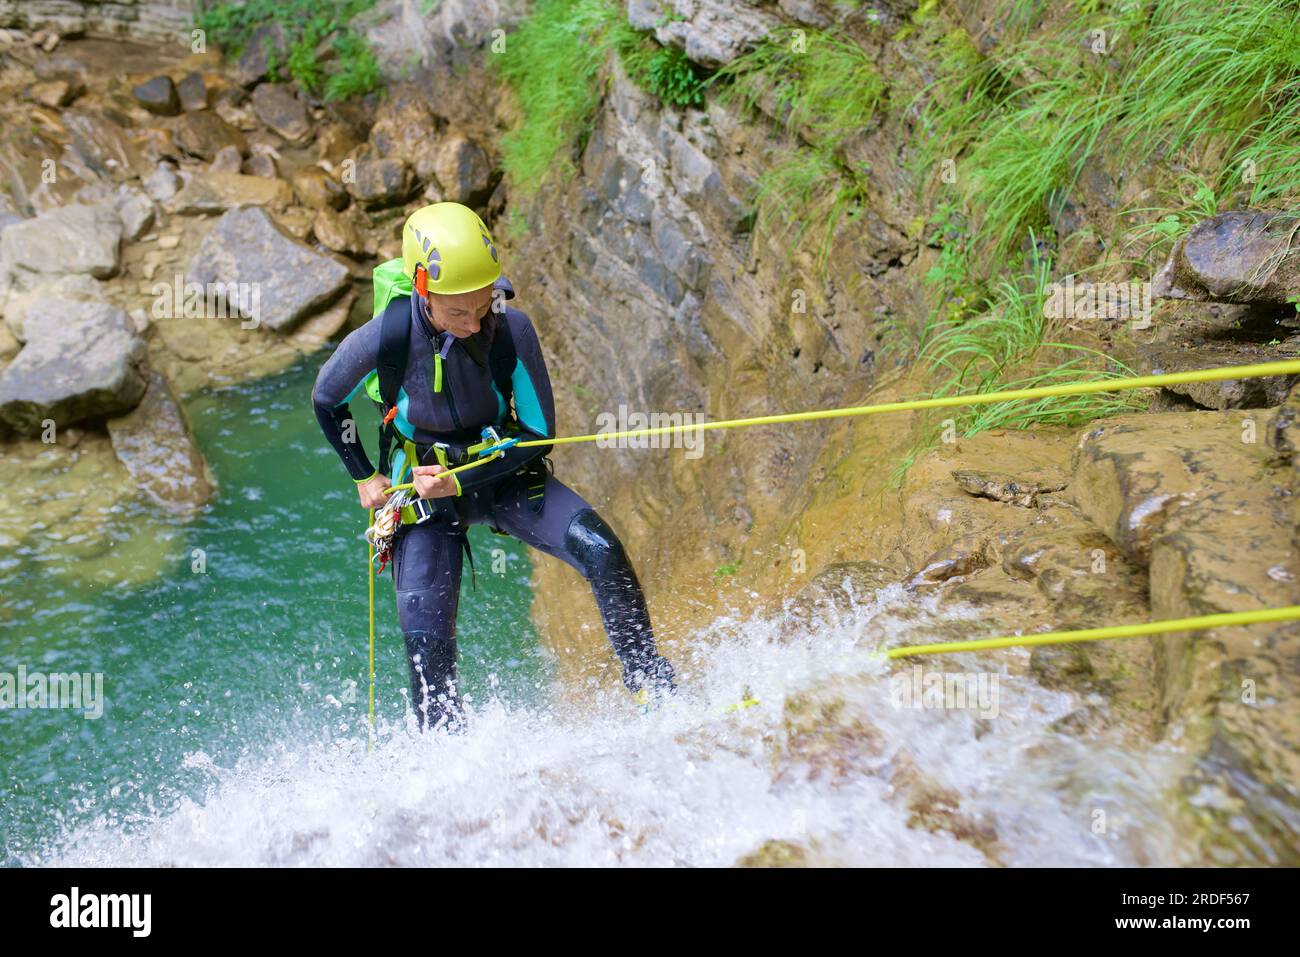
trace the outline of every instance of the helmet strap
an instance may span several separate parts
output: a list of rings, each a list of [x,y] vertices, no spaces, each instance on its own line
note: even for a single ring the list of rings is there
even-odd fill
[[[428,292],[427,285],[428,275],[427,270],[421,265],[415,266],[414,279],[415,290],[421,298],[427,297]]]

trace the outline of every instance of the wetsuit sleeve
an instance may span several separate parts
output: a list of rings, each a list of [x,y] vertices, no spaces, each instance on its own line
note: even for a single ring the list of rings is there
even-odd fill
[[[516,419],[521,427],[518,437],[522,441],[554,438],[556,433],[553,393],[536,331],[527,316],[517,310],[510,310],[507,315],[516,351],[516,363],[511,376],[511,384]],[[456,475],[462,492],[493,482],[518,470],[529,463],[549,453],[553,445],[523,448],[513,446],[501,457],[487,464]]]
[[[374,476],[376,471],[365,451],[360,438],[358,425],[352,415],[348,404],[364,384],[367,377],[376,368],[379,330],[379,319],[374,319],[348,335],[321,368],[311,395],[316,417],[327,439],[337,452],[353,481],[360,483]]]

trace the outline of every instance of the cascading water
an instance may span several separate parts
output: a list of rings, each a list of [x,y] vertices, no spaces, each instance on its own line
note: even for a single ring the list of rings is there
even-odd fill
[[[919,601],[895,587],[807,615],[720,619],[687,648],[670,648],[684,690],[669,706],[643,716],[613,680],[581,702],[556,699],[550,664],[529,627],[527,559],[511,549],[505,575],[481,575],[476,601],[463,603],[460,654],[472,721],[465,735],[418,734],[406,714],[404,665],[386,584],[380,588],[379,723],[373,750],[366,750],[364,591],[360,514],[303,409],[312,363],[277,378],[193,399],[190,413],[224,489],[221,500],[193,527],[167,527],[158,544],[181,557],[159,585],[88,588],[54,549],[32,547],[19,554],[4,641],[8,658],[105,673],[108,708],[98,722],[61,712],[0,715],[7,759],[3,773],[5,853],[9,863],[201,865],[276,864],[327,865],[728,865],[767,846],[817,862],[853,864],[1177,864],[1190,858],[1159,804],[1180,763],[1177,753],[1061,732],[1053,723],[1081,707],[1075,696],[1046,690],[1007,667],[1018,652],[958,659],[971,674],[994,667],[996,698],[936,709],[902,693],[921,677],[908,662],[885,665],[877,649],[975,614]],[[187,556],[204,548],[207,571],[192,575]],[[748,694],[758,706],[727,710]]]

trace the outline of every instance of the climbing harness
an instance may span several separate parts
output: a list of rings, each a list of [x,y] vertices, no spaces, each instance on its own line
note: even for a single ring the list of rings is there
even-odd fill
[[[395,494],[380,508],[372,511],[372,523],[365,533],[365,537],[371,548],[371,563],[378,561],[378,573],[382,574],[391,558],[393,542],[396,531],[403,521],[402,512],[411,496],[405,489]]]

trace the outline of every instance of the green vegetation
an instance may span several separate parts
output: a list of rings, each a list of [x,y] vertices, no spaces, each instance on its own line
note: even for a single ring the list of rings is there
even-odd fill
[[[754,197],[757,213],[757,225],[760,232],[784,238],[791,249],[799,248],[808,230],[816,224],[815,268],[825,270],[841,220],[858,216],[865,198],[861,181],[846,174],[828,150],[794,147],[779,161],[765,169],[756,182]]]
[[[623,19],[615,23],[611,32],[611,40],[629,77],[642,88],[656,96],[665,103],[677,106],[699,106],[703,104],[706,75],[703,70],[691,62],[680,48],[660,46],[649,34],[635,30]]]
[[[496,67],[515,92],[523,116],[520,125],[502,138],[503,165],[518,190],[533,193],[554,169],[562,177],[572,174],[574,152],[581,149],[590,131],[590,123],[601,94],[598,77],[611,51],[619,57],[632,80],[667,104],[692,107],[703,103],[705,77],[678,49],[659,46],[649,34],[634,30],[626,21],[624,5],[613,0],[538,0],[531,15],[508,40],[504,51],[491,56]]]
[[[936,205],[926,243],[940,252],[926,279],[934,307],[917,346],[924,365],[941,380],[934,394],[978,393],[1133,373],[1098,353],[1059,340],[1052,322],[1041,317],[1050,251],[1058,245],[1048,220],[1051,207],[1073,196],[1088,163],[1121,180],[1140,174],[1155,187],[1156,203],[1125,211],[1132,225],[1119,237],[1102,268],[1147,271],[1192,224],[1231,204],[1277,202],[1300,194],[1300,8],[1283,0],[1221,4],[1203,0],[1084,0],[1069,5],[1030,0],[1007,0],[1001,5],[1006,31],[990,53],[979,52],[966,32],[934,14],[933,4],[915,18],[913,31],[928,39],[938,57],[938,75],[912,105],[921,107],[923,140],[916,151],[917,178]],[[960,434],[1042,422],[1072,424],[1139,405],[1136,395],[1099,395],[967,408],[953,417]],[[933,424],[913,455],[934,443]],[[1121,258],[1127,248],[1136,248],[1137,261]]]
[[[1068,381],[1075,382],[1131,376],[1133,372],[1095,350],[1053,339],[1053,320],[1044,317],[1043,304],[1049,299],[1050,259],[1035,260],[1026,276],[999,279],[977,316],[961,323],[945,323],[935,331],[921,349],[921,358],[939,379],[933,395],[981,394],[1008,389],[1028,389]],[[1132,395],[1098,393],[1089,395],[1044,398],[1031,402],[995,403],[958,410],[953,416],[960,434],[972,435],[990,428],[1023,428],[1034,423],[1075,425],[1095,417],[1134,407]],[[1100,363],[1110,363],[1116,368],[1097,371],[1088,367]]]
[[[1212,161],[1215,171],[1206,186],[1218,197],[1249,185],[1249,201],[1257,203],[1297,191],[1300,169],[1300,10],[1287,0],[1261,0],[1226,5],[1201,0],[1121,0],[1078,4],[1062,24],[1043,26],[1039,35],[1006,42],[984,57],[957,30],[941,41],[941,76],[928,93],[924,115],[929,140],[919,158],[930,169],[940,156],[957,160],[957,190],[980,237],[982,260],[992,264],[1022,243],[1027,231],[1045,226],[1050,198],[1070,192],[1087,162],[1101,159],[1116,170],[1133,170],[1154,161],[1169,163],[1180,157]],[[1029,31],[1036,19],[1061,15],[1049,6],[1017,0],[1007,5],[1009,20]]]
[[[306,92],[323,95],[326,100],[335,100],[368,93],[379,88],[382,79],[377,60],[367,41],[351,29],[350,24],[355,16],[373,5],[374,0],[248,0],[239,6],[232,2],[203,3],[195,22],[217,43],[236,55],[241,52],[259,26],[272,23],[279,24],[283,30],[286,44],[285,51],[270,50],[270,73],[278,80],[282,70]],[[321,55],[320,46],[328,40],[334,55],[332,59]]]
[[[717,568],[714,573],[715,582],[724,578],[733,576],[739,571],[741,564],[741,560],[736,560],[738,561],[725,563]]]
[[[885,83],[866,51],[856,44],[819,31],[785,30],[729,63],[716,73],[716,81],[728,84],[724,97],[739,97],[751,109],[767,103],[782,117],[788,131],[804,134],[815,145],[834,151],[850,136],[869,126],[885,95]]]
[[[758,179],[754,194],[758,231],[784,239],[790,248],[797,249],[810,229],[816,242],[815,266],[819,272],[825,271],[831,246],[844,219],[856,217],[864,200],[866,170],[854,171],[838,153],[846,139],[868,127],[885,98],[886,84],[868,55],[860,46],[820,31],[784,30],[725,66],[708,82],[719,84],[722,98],[743,103],[748,109],[772,112],[789,137],[787,146]]]
[[[611,17],[611,5],[605,0],[539,0],[532,13],[507,40],[505,51],[491,56],[498,70],[514,90],[523,115],[521,124],[502,138],[503,165],[513,184],[524,192],[534,192],[553,167],[563,176],[573,173],[572,149],[585,140],[600,93],[596,80],[606,52],[602,41]]]
[[[1046,258],[1035,258],[1025,275],[997,280],[981,304],[970,306],[957,322],[950,319],[930,327],[919,357],[936,383],[930,393],[934,397],[975,394],[1131,377],[1135,371],[1098,351],[1058,339],[1057,322],[1044,316],[1043,304],[1047,301],[1052,262]],[[959,436],[971,436],[995,428],[1024,429],[1036,424],[1075,426],[1099,417],[1140,409],[1143,401],[1133,392],[1121,392],[1040,398],[963,407],[943,412]],[[931,414],[924,418],[923,437],[913,446],[894,475],[897,482],[917,457],[938,443],[937,415]]]

